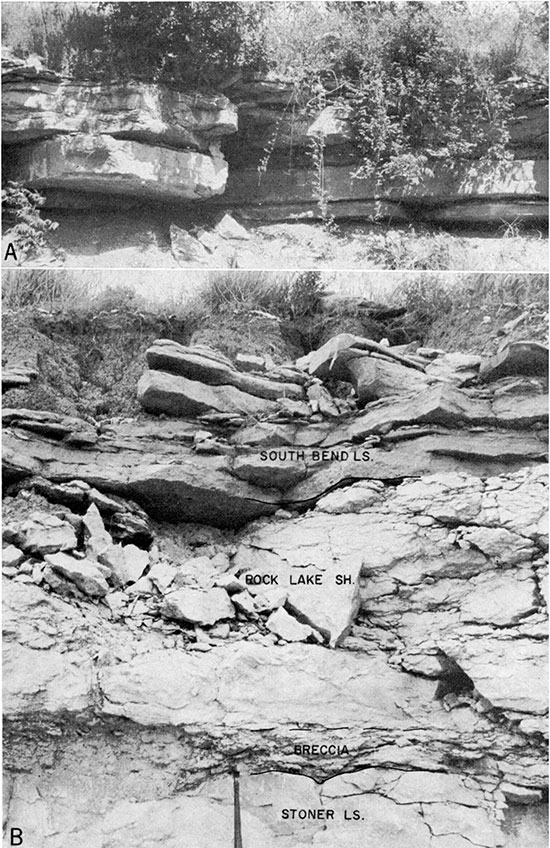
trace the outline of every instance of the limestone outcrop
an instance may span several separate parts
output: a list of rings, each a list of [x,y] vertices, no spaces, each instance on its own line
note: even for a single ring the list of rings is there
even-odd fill
[[[236,108],[222,95],[214,96],[199,92],[187,93],[171,88],[132,81],[125,83],[75,83],[56,74],[36,72],[31,78],[17,67],[3,72],[3,143],[8,145],[47,139],[57,135],[76,134],[108,135],[117,138],[129,138],[146,143],[193,149],[207,153],[210,145],[225,135],[234,133],[237,128]]]
[[[227,845],[233,829],[233,772],[239,772],[244,843],[278,846],[392,846],[512,848],[544,845],[540,812],[547,781],[545,761],[548,558],[545,388],[541,346],[520,342],[498,361],[423,348],[394,349],[357,336],[337,337],[302,361],[274,368],[264,357],[241,355],[234,362],[211,348],[158,339],[147,351],[148,367],[137,391],[145,411],[138,419],[95,424],[45,411],[4,409],[4,693],[9,828],[25,820],[28,838],[47,848],[69,848],[76,832],[87,845],[175,846],[187,827],[198,845]],[[330,394],[333,373],[350,388],[346,398]],[[157,406],[148,406],[153,384]]]
[[[204,200],[216,208],[235,209],[242,218],[257,222],[321,218],[318,174],[312,160],[312,144],[323,150],[323,192],[333,218],[380,219],[448,224],[463,223],[538,222],[547,217],[547,90],[533,81],[510,83],[514,91],[514,117],[510,127],[509,153],[512,158],[490,164],[475,160],[438,164],[416,185],[356,177],[361,157],[353,138],[351,106],[332,102],[312,114],[295,103],[293,86],[287,82],[267,79],[242,79],[227,89],[233,102],[221,95],[211,95],[133,81],[96,83],[66,79],[31,61],[7,59],[4,64],[2,101],[4,158],[7,178],[44,191],[47,203],[73,206],[76,201],[85,208],[109,196],[177,201]],[[171,235],[176,258],[206,265],[210,251],[218,250],[217,233],[206,232],[202,242],[172,223]]]
[[[349,165],[326,165],[323,172],[325,190],[330,202],[331,214],[337,219],[352,219],[377,218],[408,222],[420,221],[445,224],[464,222],[474,224],[494,222],[498,216],[508,221],[514,216],[525,222],[536,222],[547,218],[548,161],[538,160],[515,160],[495,167],[468,162],[449,167],[434,168],[434,175],[413,186],[394,184],[381,186],[375,179],[356,179]],[[253,169],[234,170],[230,164],[230,173],[223,201],[250,221],[274,221],[322,218],[318,200],[317,176],[314,169],[297,167],[289,173],[288,169],[274,167],[263,175],[258,189],[258,173]]]
[[[284,80],[241,79],[229,92],[239,111],[239,132],[223,144],[231,169],[224,201],[252,221],[305,220],[322,216],[319,206],[319,177],[313,162],[312,152],[314,145],[323,155],[323,192],[332,217],[365,219],[371,216],[398,221],[453,223],[484,223],[517,219],[527,222],[547,218],[548,92],[544,85],[532,81],[513,81],[503,84],[504,93],[511,95],[514,110],[510,128],[509,151],[513,160],[487,165],[474,160],[436,165],[431,176],[422,179],[417,185],[406,186],[396,181],[382,185],[378,179],[358,179],[354,177],[360,163],[351,125],[352,109],[344,104],[328,104],[312,115],[304,113],[296,102],[293,87]],[[262,175],[258,184],[257,168]]]
[[[166,87],[135,82],[108,83],[74,82],[41,68],[37,69],[9,60],[3,72],[2,100],[3,106],[2,132],[10,178],[35,188],[178,200],[201,200],[224,192],[228,173],[227,165],[220,150],[222,136],[237,131],[236,108],[224,97],[191,92],[187,93]]]
[[[202,199],[223,193],[227,178],[227,165],[220,151],[214,147],[208,155],[192,150],[176,150],[166,147],[152,146],[131,140],[120,140],[109,135],[73,134],[29,144],[9,154],[10,174],[13,180],[37,189],[58,188],[75,191],[186,200]]]

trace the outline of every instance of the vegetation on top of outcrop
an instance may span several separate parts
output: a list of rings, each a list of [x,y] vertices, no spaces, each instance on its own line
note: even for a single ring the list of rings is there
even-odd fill
[[[254,309],[262,309],[273,312],[279,316],[293,319],[313,314],[319,310],[323,294],[326,294],[326,285],[319,271],[307,271],[294,275],[286,273],[277,274],[262,272],[220,273],[211,275],[207,285],[201,293],[200,298],[208,312],[219,313],[230,310],[236,313]]]
[[[426,345],[470,353],[493,354],[505,337],[510,340],[525,338],[546,342],[548,338],[548,276],[544,274],[507,274],[463,275],[459,283],[452,279],[421,274],[407,276],[396,287],[390,297],[391,302],[406,307],[408,320]]]
[[[9,390],[5,396],[5,406],[47,410],[94,419],[141,414],[135,390],[144,367],[146,351],[157,338],[168,338],[183,344],[205,344],[234,359],[238,353],[269,355],[276,364],[287,363],[323,344],[336,333],[349,332],[378,341],[386,336],[392,345],[411,341],[451,351],[491,356],[503,340],[529,339],[547,341],[548,295],[546,275],[470,275],[457,279],[428,275],[404,275],[391,291],[378,290],[366,281],[361,296],[327,298],[332,283],[340,281],[343,294],[353,282],[317,273],[269,275],[256,272],[214,272],[194,293],[182,286],[181,298],[153,299],[142,294],[130,285],[100,285],[101,275],[73,275],[65,271],[6,272],[3,290],[3,344],[6,361],[37,370],[40,377],[27,388]]]
[[[374,66],[384,58],[412,68],[426,63],[426,46],[445,50],[443,55],[432,54],[429,72],[433,72],[449,58],[445,51],[451,50],[490,70],[498,82],[515,75],[547,76],[547,43],[548,3],[538,0],[522,3],[485,1],[477,4],[460,2],[429,3],[416,0],[412,3],[386,2],[288,2],[167,2],[96,2],[6,3],[2,26],[4,43],[19,56],[38,54],[51,69],[77,77],[127,76],[189,84],[220,84],[225,74],[249,68],[302,82],[331,81],[330,87],[347,79],[358,79],[367,66]]]
[[[529,75],[543,78],[546,72],[546,25],[548,14],[547,3],[416,2],[216,2],[125,2],[33,4],[25,11],[11,7],[4,17],[4,38],[16,54],[38,53],[51,68],[78,78],[142,80],[228,91],[244,72],[257,71],[284,78],[293,84],[292,101],[315,113],[329,103],[351,102],[354,137],[362,158],[356,177],[397,178],[413,184],[430,175],[432,163],[467,158],[506,159],[513,99],[513,81]],[[324,150],[314,138],[312,154],[321,168]]]

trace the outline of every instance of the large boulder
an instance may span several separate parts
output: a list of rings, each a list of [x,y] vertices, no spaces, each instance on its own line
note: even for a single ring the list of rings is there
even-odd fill
[[[275,410],[275,403],[254,396],[240,390],[231,385],[219,385],[213,386],[163,371],[149,370],[144,373],[138,382],[138,400],[145,410],[154,413],[163,413],[175,416],[195,416],[208,412],[230,412],[258,416],[264,415]]]
[[[108,588],[104,570],[95,563],[87,559],[77,559],[64,553],[46,554],[45,560],[54,570],[73,583],[85,594],[94,597],[101,597],[107,594]]]
[[[392,362],[380,357],[369,355],[362,355],[348,360],[347,367],[357,395],[361,404],[365,404],[383,397],[420,392],[430,384],[430,380],[425,374],[396,362]]]
[[[486,381],[496,380],[506,376],[520,374],[532,376],[537,375],[548,376],[549,364],[549,355],[548,346],[536,341],[523,340],[506,343],[496,354],[483,362],[480,371],[481,378]]]
[[[206,346],[200,345],[187,347],[168,339],[158,339],[146,352],[149,368],[180,375],[208,385],[229,385],[254,396],[273,400],[282,397],[300,400],[304,395],[302,387],[298,384],[266,377],[253,375],[239,371],[228,358]]]

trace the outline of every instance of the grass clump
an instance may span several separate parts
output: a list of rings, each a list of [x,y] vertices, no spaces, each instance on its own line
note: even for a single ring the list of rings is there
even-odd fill
[[[90,284],[81,282],[73,275],[63,270],[37,269],[28,269],[24,271],[5,270],[2,287],[2,302],[3,310],[41,309],[47,311],[67,311],[83,305],[91,303],[92,295]]]
[[[205,311],[218,314],[229,311],[235,314],[257,310],[262,310],[283,318],[294,319],[314,314],[318,309],[325,290],[325,285],[319,272],[304,272],[299,274],[260,272],[255,271],[238,273],[224,272],[211,275],[200,293],[199,298]]]
[[[444,276],[422,275],[408,276],[396,286],[389,298],[391,303],[407,308],[407,322],[412,338],[420,339],[424,344],[448,350],[485,354],[493,353],[504,340],[529,339],[546,342],[548,338],[548,276],[544,274],[470,274],[457,276],[453,274]]]

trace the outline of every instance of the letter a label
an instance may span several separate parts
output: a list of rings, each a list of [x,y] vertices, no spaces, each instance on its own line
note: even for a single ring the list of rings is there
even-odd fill
[[[17,261],[17,255],[15,249],[15,248],[12,242],[9,242],[6,251],[4,258],[4,261],[11,257],[16,261]],[[14,844],[18,844],[16,843],[11,843]]]

